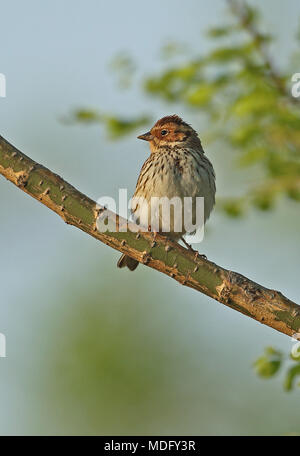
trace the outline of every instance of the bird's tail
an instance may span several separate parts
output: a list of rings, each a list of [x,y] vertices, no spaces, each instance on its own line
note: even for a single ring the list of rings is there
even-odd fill
[[[117,264],[117,267],[121,268],[128,267],[128,268],[130,271],[134,271],[137,267],[139,263],[138,261],[124,254],[120,257],[120,258]]]

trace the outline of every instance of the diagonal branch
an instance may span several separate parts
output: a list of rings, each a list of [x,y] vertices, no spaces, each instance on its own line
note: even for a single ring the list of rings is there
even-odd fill
[[[55,212],[68,224],[73,225],[109,246],[132,257],[140,262],[173,278],[183,285],[193,288],[234,309],[262,323],[290,336],[300,331],[300,306],[286,298],[280,292],[268,289],[250,280],[238,273],[227,270],[197,255],[160,235],[147,232],[135,232],[139,228],[117,215],[107,211],[100,207],[92,200],[80,192],[56,174],[31,159],[17,149],[0,136],[0,173],[22,190]],[[104,214],[108,219],[108,226],[117,219],[118,232],[99,232],[96,226],[97,220]],[[127,231],[121,230],[128,225],[132,229]]]

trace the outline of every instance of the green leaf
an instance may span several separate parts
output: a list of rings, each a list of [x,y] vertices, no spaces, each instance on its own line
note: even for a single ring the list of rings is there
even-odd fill
[[[295,381],[298,376],[300,376],[300,364],[297,364],[289,369],[287,373],[285,378],[284,387],[286,391],[291,391],[294,387]]]
[[[210,28],[207,32],[207,36],[210,38],[218,38],[226,36],[230,34],[231,32],[236,30],[237,29],[236,26],[227,26],[225,27],[214,27]]]
[[[267,148],[261,147],[255,147],[248,150],[247,150],[239,160],[239,164],[244,167],[247,166],[260,162],[267,156],[268,152]]]
[[[213,85],[203,83],[193,90],[187,95],[187,102],[193,106],[204,106],[208,104],[211,100],[213,96],[216,92],[216,87]]]
[[[191,62],[190,64],[180,67],[173,71],[174,78],[176,78],[180,79],[184,81],[192,81],[195,77],[197,74],[198,78],[196,79],[199,79],[199,71],[202,65],[200,61],[196,61],[198,62]]]
[[[207,57],[207,61],[213,63],[225,63],[247,58],[247,54],[245,46],[239,46],[235,47],[230,47],[218,48],[210,53],[211,54]]]
[[[108,114],[99,114],[99,112],[92,110],[85,109],[81,109],[74,112],[71,120],[77,122],[86,123],[86,124],[90,123],[91,124],[96,123],[104,125],[111,139],[116,139],[126,135],[130,133],[136,129],[150,122],[150,118],[147,116],[142,116],[132,119],[124,119],[120,117],[107,115]]]
[[[266,211],[271,209],[273,207],[274,203],[274,196],[275,196],[273,192],[269,191],[270,192],[261,192],[260,194],[258,191],[252,201],[254,206],[262,211]]]
[[[175,101],[178,96],[180,92],[180,85],[178,85],[178,79],[176,76],[176,70],[172,69],[164,73],[161,77],[157,77],[147,78],[144,85],[144,88],[148,93],[157,95],[169,101]]]
[[[261,113],[265,114],[269,114],[273,109],[276,109],[277,103],[277,99],[275,93],[268,91],[261,91],[255,90],[247,95],[243,95],[238,98],[231,108],[231,112],[235,115],[239,117],[243,117],[250,114],[255,115]]]
[[[253,141],[255,139],[262,134],[260,125],[256,123],[255,124],[249,123],[245,124],[247,125],[236,126],[229,135],[230,135],[230,139],[232,144],[235,146],[244,146],[249,143],[251,144]]]
[[[279,370],[281,366],[282,358],[282,353],[278,351],[271,347],[267,347],[264,354],[254,362],[254,367],[256,372],[260,377],[265,379],[273,377]]]
[[[103,120],[106,126],[109,136],[113,139],[117,139],[126,135],[130,133],[140,127],[146,124],[150,121],[149,117],[144,116],[131,120],[127,120],[120,118],[110,116],[106,116]]]
[[[233,218],[235,218],[240,217],[243,213],[243,204],[241,200],[239,199],[228,199],[222,202],[221,201],[221,206],[224,212],[229,216]]]
[[[100,122],[102,118],[100,114],[96,111],[95,110],[83,109],[79,109],[73,113],[73,117],[75,121],[87,123],[91,123]]]
[[[293,200],[299,202],[300,200],[300,189],[295,187],[288,190],[287,193],[288,197]]]

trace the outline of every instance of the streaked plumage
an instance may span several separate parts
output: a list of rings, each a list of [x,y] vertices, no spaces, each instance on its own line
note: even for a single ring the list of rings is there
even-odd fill
[[[160,198],[165,197],[169,198],[178,197],[183,201],[183,197],[192,197],[193,203],[193,223],[195,223],[195,209],[194,205],[196,197],[204,197],[204,222],[208,219],[215,202],[215,175],[212,164],[204,154],[199,137],[194,129],[178,116],[174,115],[165,117],[159,120],[148,133],[138,137],[149,141],[151,153],[143,165],[136,186],[134,197],[138,198],[143,197],[145,202],[137,202],[133,201],[132,208],[133,215],[138,217],[139,224],[147,230],[150,224],[151,216],[149,208],[151,198],[156,197]],[[183,210],[179,212],[174,209],[171,216],[170,232],[166,233],[165,219],[155,206],[151,208],[157,211],[154,225],[152,220],[151,229],[162,232],[173,239],[178,240],[186,233],[184,228],[179,232],[174,232],[174,224],[176,227],[176,217],[183,217]],[[127,266],[131,271],[137,267],[138,262],[123,254],[118,263],[119,267]]]

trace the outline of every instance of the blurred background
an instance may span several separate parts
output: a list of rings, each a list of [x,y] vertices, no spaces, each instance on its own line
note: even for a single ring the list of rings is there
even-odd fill
[[[59,217],[0,177],[1,236],[0,241],[0,332],[6,335],[7,357],[0,359],[0,434],[205,435],[279,435],[299,432],[299,391],[284,392],[280,371],[277,379],[267,381],[257,377],[252,364],[266,346],[271,345],[287,354],[293,345],[290,339],[146,267],[139,267],[135,273],[116,269],[118,253],[76,229],[63,224]],[[115,2],[71,0],[46,2],[13,0],[2,5],[0,38],[2,43],[0,70],[6,76],[7,96],[0,99],[1,135],[35,160],[48,167],[94,200],[106,194],[117,197],[119,187],[133,192],[139,171],[148,154],[147,146],[135,138],[161,116],[176,112],[198,130],[207,154],[216,168],[218,197],[240,196],[248,185],[259,185],[264,178],[259,167],[243,168],[236,165],[236,152],[224,140],[210,141],[210,134],[215,128],[214,116],[205,119],[205,112],[175,99],[172,105],[163,97],[149,96],[142,87],[145,77],[165,71],[172,64],[163,49],[172,50],[174,40],[183,46],[174,58],[178,63],[190,53],[206,54],[214,45],[206,33],[209,27],[223,27],[229,9],[225,1],[186,0],[183,8],[180,0]],[[247,209],[243,217],[229,217],[232,207],[215,211],[208,224],[204,241],[199,247],[211,260],[229,269],[235,270],[268,287],[277,289],[299,303],[299,204],[295,198],[281,198],[271,210]],[[287,56],[299,46],[295,41],[300,7],[298,0],[269,0],[263,2],[247,2],[261,10],[263,31],[272,32],[275,38],[269,49],[279,67],[287,73]],[[82,108],[130,119],[145,115],[140,127],[114,141],[105,125],[73,121]],[[136,64],[133,81],[120,80],[111,63],[129,56]],[[300,64],[289,64],[290,75],[300,71]]]

